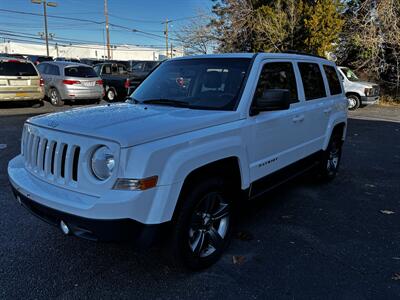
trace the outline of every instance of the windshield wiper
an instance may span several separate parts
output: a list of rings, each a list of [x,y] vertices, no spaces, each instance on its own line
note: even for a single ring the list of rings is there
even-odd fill
[[[141,102],[144,104],[155,104],[172,106],[181,107],[185,107],[187,108],[191,106],[188,102],[176,100],[170,99],[151,99],[149,100],[145,100]]]

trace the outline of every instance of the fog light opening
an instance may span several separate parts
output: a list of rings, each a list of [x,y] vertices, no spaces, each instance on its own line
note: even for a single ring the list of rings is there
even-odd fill
[[[70,230],[67,224],[62,220],[60,222],[60,227],[62,231],[65,235],[69,235],[70,231]]]

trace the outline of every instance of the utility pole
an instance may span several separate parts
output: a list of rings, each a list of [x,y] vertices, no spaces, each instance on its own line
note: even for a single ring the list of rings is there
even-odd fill
[[[47,14],[47,6],[53,7],[57,7],[57,3],[55,2],[47,2],[47,0],[31,0],[32,3],[37,4],[43,4],[44,25],[45,29],[45,33],[46,49],[47,56],[49,56],[49,50],[48,37],[48,33]]]
[[[43,0],[43,7],[44,19],[45,33],[46,49],[47,56],[49,56],[49,52],[48,37],[48,32],[47,15],[47,5],[46,0]]]
[[[170,57],[173,58],[173,46],[171,42],[170,47]]]
[[[106,30],[107,48],[107,56],[109,60],[111,58],[110,41],[109,28],[108,11],[108,7],[107,0],[104,0],[104,11],[106,22]]]
[[[167,59],[169,55],[168,52],[169,45],[168,38],[168,23],[171,22],[167,19],[166,18],[165,25],[165,30],[164,32],[166,40],[166,55]]]

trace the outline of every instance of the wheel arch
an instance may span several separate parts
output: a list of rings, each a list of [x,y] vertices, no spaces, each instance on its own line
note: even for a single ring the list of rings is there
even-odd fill
[[[173,215],[173,219],[175,217],[181,206],[184,198],[186,194],[190,189],[191,184],[192,184],[198,180],[202,180],[208,177],[215,177],[222,176],[230,182],[232,188],[236,190],[240,194],[242,183],[242,178],[239,157],[235,156],[228,157],[213,161],[192,170],[188,173],[183,182],[180,191],[179,196],[176,203]]]
[[[329,131],[327,135],[326,136],[323,148],[323,150],[326,150],[328,146],[330,140],[333,134],[339,134],[341,137],[342,143],[345,139],[347,128],[347,122],[344,120],[338,120],[330,126],[328,128]]]
[[[361,102],[361,95],[359,93],[355,92],[346,92],[345,95],[347,97],[352,95],[358,97],[360,100]]]

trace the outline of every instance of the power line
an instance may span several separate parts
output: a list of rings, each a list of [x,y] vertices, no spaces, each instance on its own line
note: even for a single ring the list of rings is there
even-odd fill
[[[65,38],[59,37],[61,38],[54,38],[52,41],[53,43],[56,42],[68,43],[68,46],[73,46],[72,43],[80,44],[83,45],[88,44],[92,44],[96,45],[103,46],[103,43],[98,42],[94,41],[81,40],[77,39],[71,39]],[[1,34],[13,37],[21,37],[36,40],[43,40],[35,35],[22,32],[10,31],[4,30],[0,30],[0,34]],[[135,44],[137,45],[131,44],[113,44],[113,46],[122,47],[127,46],[140,47],[144,47],[163,48],[163,46],[159,45],[143,45]]]
[[[77,45],[65,44],[61,44],[49,41],[49,44],[56,45],[59,47],[68,47],[85,49],[98,50],[104,50],[104,47],[96,47]],[[28,42],[33,44],[42,45],[42,43],[38,41],[35,41],[29,40],[29,37],[23,38],[16,37],[12,37],[0,35],[0,38],[12,41],[15,41]],[[113,51],[126,52],[153,52],[162,51],[159,49],[113,49]]]
[[[128,31],[133,33],[137,32],[150,36],[157,37],[164,40],[164,36],[159,35],[141,30],[137,29],[133,29],[126,26],[121,25],[113,23],[109,23],[109,25],[118,28],[124,29]],[[97,24],[102,26],[105,22],[104,21],[100,21],[88,20],[77,18],[64,17],[51,15],[47,15],[47,17],[52,18],[70,20]],[[24,15],[43,16],[43,15],[44,14],[19,11],[6,9],[0,9],[0,12],[4,12],[20,14]],[[177,39],[169,38],[171,40],[180,41]]]

